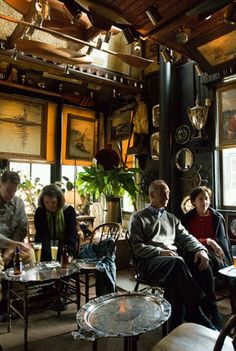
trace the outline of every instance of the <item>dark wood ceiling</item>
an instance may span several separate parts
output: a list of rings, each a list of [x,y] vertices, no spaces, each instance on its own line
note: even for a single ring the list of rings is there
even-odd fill
[[[235,65],[236,49],[235,41],[236,37],[236,26],[226,22],[224,17],[227,7],[234,1],[219,0],[102,0],[47,0],[51,8],[50,18],[44,19],[42,27],[59,32],[54,36],[62,39],[63,35],[68,35],[83,41],[89,41],[100,33],[110,30],[113,34],[117,31],[110,25],[115,25],[121,30],[127,28],[132,31],[134,38],[138,37],[149,41],[180,53],[182,57],[196,61],[205,72],[212,73]],[[17,64],[13,62],[11,50],[29,28],[18,24],[11,31],[6,42],[6,49],[0,49],[0,60],[10,62],[12,66],[17,65],[21,70],[26,63],[33,70],[45,72],[56,75],[62,75],[62,68],[53,64],[53,62],[42,62],[43,57],[39,55],[41,61],[35,58],[35,53],[30,57],[30,48],[26,57],[21,56]],[[140,87],[137,83],[131,84],[122,80],[109,79],[108,74],[98,75],[76,70],[76,78],[97,84],[104,85],[110,88],[123,89],[133,94],[138,93]],[[28,0],[4,0],[4,6],[17,11],[16,13],[3,13],[19,20],[35,23],[35,2]],[[159,13],[160,17],[155,25],[150,20],[146,12],[153,6]],[[181,43],[177,38],[181,31],[187,33],[188,38],[185,43]],[[71,59],[72,65],[75,60],[70,56],[66,61]],[[207,14],[212,14],[211,18],[205,19]],[[71,47],[71,41],[68,39],[68,47]],[[84,46],[78,44],[76,50]],[[82,16],[78,13],[82,9]],[[36,3],[45,2],[39,0]],[[71,77],[75,73],[71,71]],[[68,54],[64,52],[63,57]],[[131,62],[136,60],[131,58]],[[96,72],[96,67],[92,73]]]

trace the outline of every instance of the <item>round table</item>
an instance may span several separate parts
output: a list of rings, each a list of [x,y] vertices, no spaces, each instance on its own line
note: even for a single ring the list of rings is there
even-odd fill
[[[171,312],[171,307],[168,301],[164,299],[161,295],[149,292],[118,292],[102,296],[90,301],[79,310],[76,316],[78,327],[78,331],[71,333],[75,338],[93,341],[95,341],[94,351],[97,349],[96,339],[103,337],[125,337],[124,350],[135,351],[137,350],[137,346],[136,337],[141,334],[152,330],[158,327],[168,320]]]

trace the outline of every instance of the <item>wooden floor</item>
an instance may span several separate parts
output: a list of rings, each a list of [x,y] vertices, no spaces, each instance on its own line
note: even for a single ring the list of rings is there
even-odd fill
[[[29,351],[83,351],[88,351],[92,350],[92,343],[90,342],[73,339],[71,332],[77,329],[76,318],[76,305],[70,305],[68,309],[61,313],[61,317],[59,319],[55,311],[48,311],[31,316],[29,320]],[[12,329],[10,333],[6,332],[6,323],[0,323],[0,343],[3,347],[3,351],[23,351],[23,333],[24,325],[23,320],[16,320],[12,322]],[[149,351],[154,344],[161,338],[161,331],[160,328],[145,334],[140,337],[138,343],[138,351]],[[124,270],[117,272],[117,284],[119,289],[122,290],[132,291],[134,287],[135,282],[132,271]],[[123,351],[123,338],[104,338],[99,340],[98,341],[98,351]],[[225,299],[218,302],[219,309],[224,319],[227,320],[231,313],[229,299]]]

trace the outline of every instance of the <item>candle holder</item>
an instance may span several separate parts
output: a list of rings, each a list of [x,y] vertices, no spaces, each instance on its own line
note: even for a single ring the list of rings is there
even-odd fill
[[[207,120],[209,109],[211,105],[211,101],[210,97],[205,99],[205,103],[204,107],[199,105],[199,101],[197,98],[195,104],[196,104],[193,108],[188,107],[187,110],[188,117],[193,127],[197,132],[192,135],[192,139],[202,139],[203,137],[202,130],[205,126]],[[206,139],[207,137],[208,136],[204,136]]]

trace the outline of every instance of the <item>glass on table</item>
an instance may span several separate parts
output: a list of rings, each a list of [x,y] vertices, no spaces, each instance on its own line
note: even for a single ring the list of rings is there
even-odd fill
[[[54,260],[54,263],[57,259],[58,245],[58,241],[56,240],[51,240],[51,256],[53,262]]]
[[[35,262],[38,263],[41,261],[41,255],[42,247],[42,243],[34,242],[36,243],[33,243],[34,252],[35,256]]]
[[[233,263],[234,267],[236,267],[236,245],[232,245],[232,249]]]

